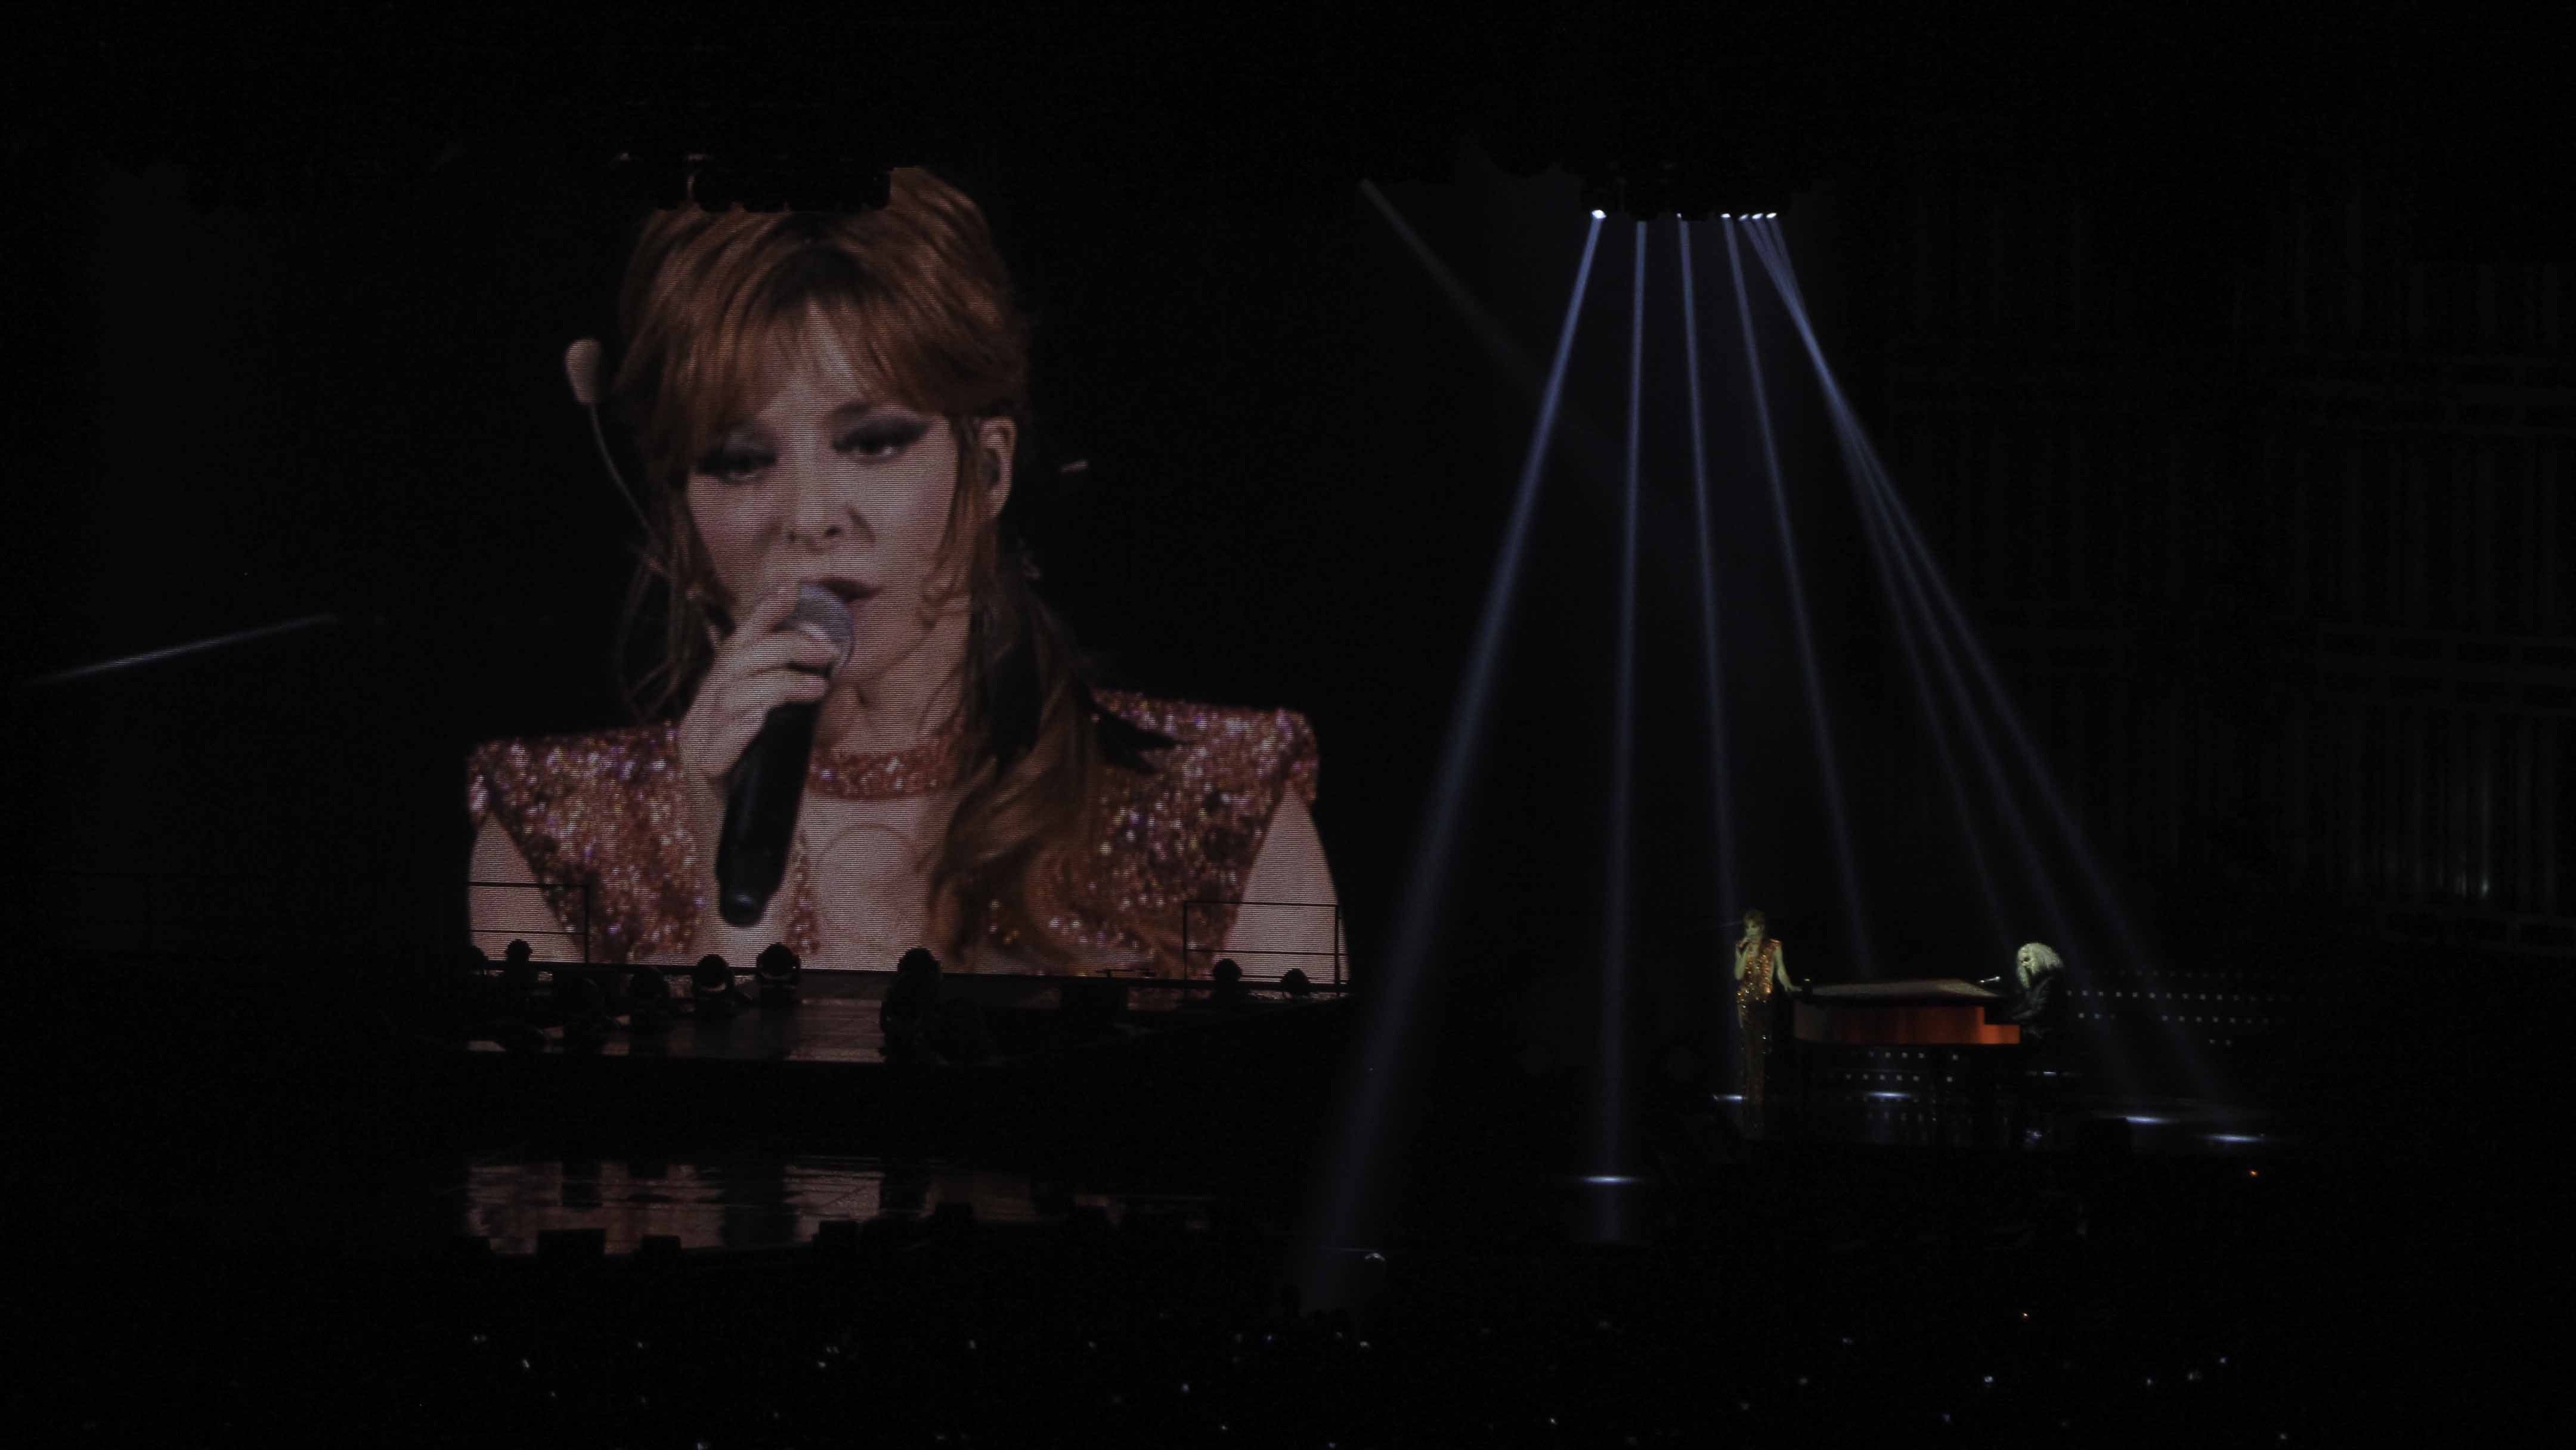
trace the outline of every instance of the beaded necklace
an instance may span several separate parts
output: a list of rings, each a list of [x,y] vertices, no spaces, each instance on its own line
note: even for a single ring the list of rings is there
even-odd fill
[[[808,769],[807,790],[835,800],[860,801],[886,800],[929,794],[950,788],[965,773],[962,768],[967,757],[965,732],[955,731],[924,742],[890,751],[816,754]]]

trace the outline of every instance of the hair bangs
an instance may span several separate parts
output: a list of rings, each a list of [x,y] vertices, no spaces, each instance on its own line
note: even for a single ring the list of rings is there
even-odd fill
[[[976,737],[976,757],[922,879],[936,942],[969,970],[981,945],[1053,967],[1081,970],[1081,946],[1065,929],[1070,879],[1057,868],[1092,839],[1092,797],[1111,717],[1089,708],[1084,666],[1068,631],[1036,594],[1019,545],[981,507],[1009,474],[980,448],[981,421],[1010,418],[1026,451],[1031,320],[1015,303],[1009,270],[973,200],[927,170],[894,168],[883,208],[846,214],[658,211],[643,218],[618,303],[626,345],[608,405],[638,441],[660,490],[652,536],[630,589],[623,630],[653,623],[659,651],[627,692],[640,720],[685,710],[718,647],[716,580],[688,509],[688,475],[726,431],[759,414],[800,362],[851,371],[876,401],[943,418],[958,448],[940,589],[964,593],[970,614],[958,704]],[[1160,960],[1179,961],[1177,934],[1158,924],[1138,925]]]
[[[869,401],[940,412],[925,383],[932,369],[922,354],[920,329],[905,325],[899,294],[845,255],[775,235],[761,239],[766,245],[739,249],[739,285],[722,289],[699,336],[669,380],[668,405],[682,423],[684,437],[674,440],[677,457],[692,461],[712,447],[722,432],[756,415],[782,387],[786,375],[805,363],[828,373],[848,369],[879,393]],[[786,255],[760,256],[782,243],[793,249]]]

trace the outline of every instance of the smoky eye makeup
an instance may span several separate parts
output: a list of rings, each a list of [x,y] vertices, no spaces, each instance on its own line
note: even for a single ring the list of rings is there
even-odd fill
[[[723,481],[730,481],[768,465],[775,460],[767,451],[732,445],[721,445],[701,456],[693,468],[696,473]]]
[[[835,452],[865,460],[879,460],[893,456],[921,440],[929,432],[930,422],[916,417],[899,417],[871,421],[843,432],[835,441]],[[722,442],[696,460],[694,472],[724,482],[735,482],[777,463],[775,450],[750,443],[730,440]]]
[[[864,424],[844,434],[837,446],[841,452],[868,455],[872,449],[890,451],[906,448],[919,441],[928,432],[928,421],[916,418],[891,418]]]

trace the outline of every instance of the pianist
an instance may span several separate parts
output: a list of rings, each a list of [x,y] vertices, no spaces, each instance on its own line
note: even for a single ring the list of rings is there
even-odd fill
[[[1977,984],[2007,995],[2012,999],[2005,1015],[2019,1027],[2023,1043],[2034,1046],[2055,1036],[2064,1022],[2064,963],[2055,951],[2044,944],[2034,942],[2023,945],[2016,954],[2014,971],[2010,975],[1987,978]]]
[[[2018,1026],[2019,1044],[1977,1059],[1988,1071],[1980,1076],[1981,1096],[1990,1101],[1997,1076],[2009,1083],[2013,1105],[2007,1145],[2021,1146],[2027,1128],[2034,1091],[2052,1085],[2057,1043],[2062,1042],[2067,1011],[2065,965],[2053,948],[2033,941],[2018,949],[2012,974],[1988,978],[1976,984],[2006,995],[2010,1001],[2000,1015]]]

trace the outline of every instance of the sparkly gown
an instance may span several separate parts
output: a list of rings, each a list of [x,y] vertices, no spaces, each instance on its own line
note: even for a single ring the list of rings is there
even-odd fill
[[[1287,790],[1311,806],[1316,794],[1317,754],[1312,730],[1298,713],[1216,707],[1095,689],[1097,707],[1176,742],[1146,754],[1147,770],[1105,769],[1095,790],[1094,838],[1079,845],[1041,887],[1055,907],[1048,924],[1076,945],[1129,966],[1180,975],[1183,902],[1237,900]],[[705,912],[713,873],[688,827],[673,722],[578,735],[492,742],[469,757],[467,804],[476,831],[496,820],[528,862],[554,915],[571,933],[589,929],[591,961],[609,963],[685,961]],[[950,740],[906,751],[833,757],[818,751],[808,775],[808,794],[843,800],[883,800],[947,790],[963,772],[963,741]],[[811,963],[822,950],[813,869],[801,841],[793,844],[779,902],[780,939]],[[1193,942],[1221,941],[1234,922],[1234,906],[1192,907],[1187,930]],[[1001,915],[989,927],[990,945],[1007,954],[1031,923]]]
[[[1735,982],[1736,1005],[1743,1042],[1744,1098],[1747,1108],[1760,1108],[1765,1100],[1764,1085],[1771,1026],[1773,981],[1779,941],[1766,938],[1747,960],[1742,977]]]

